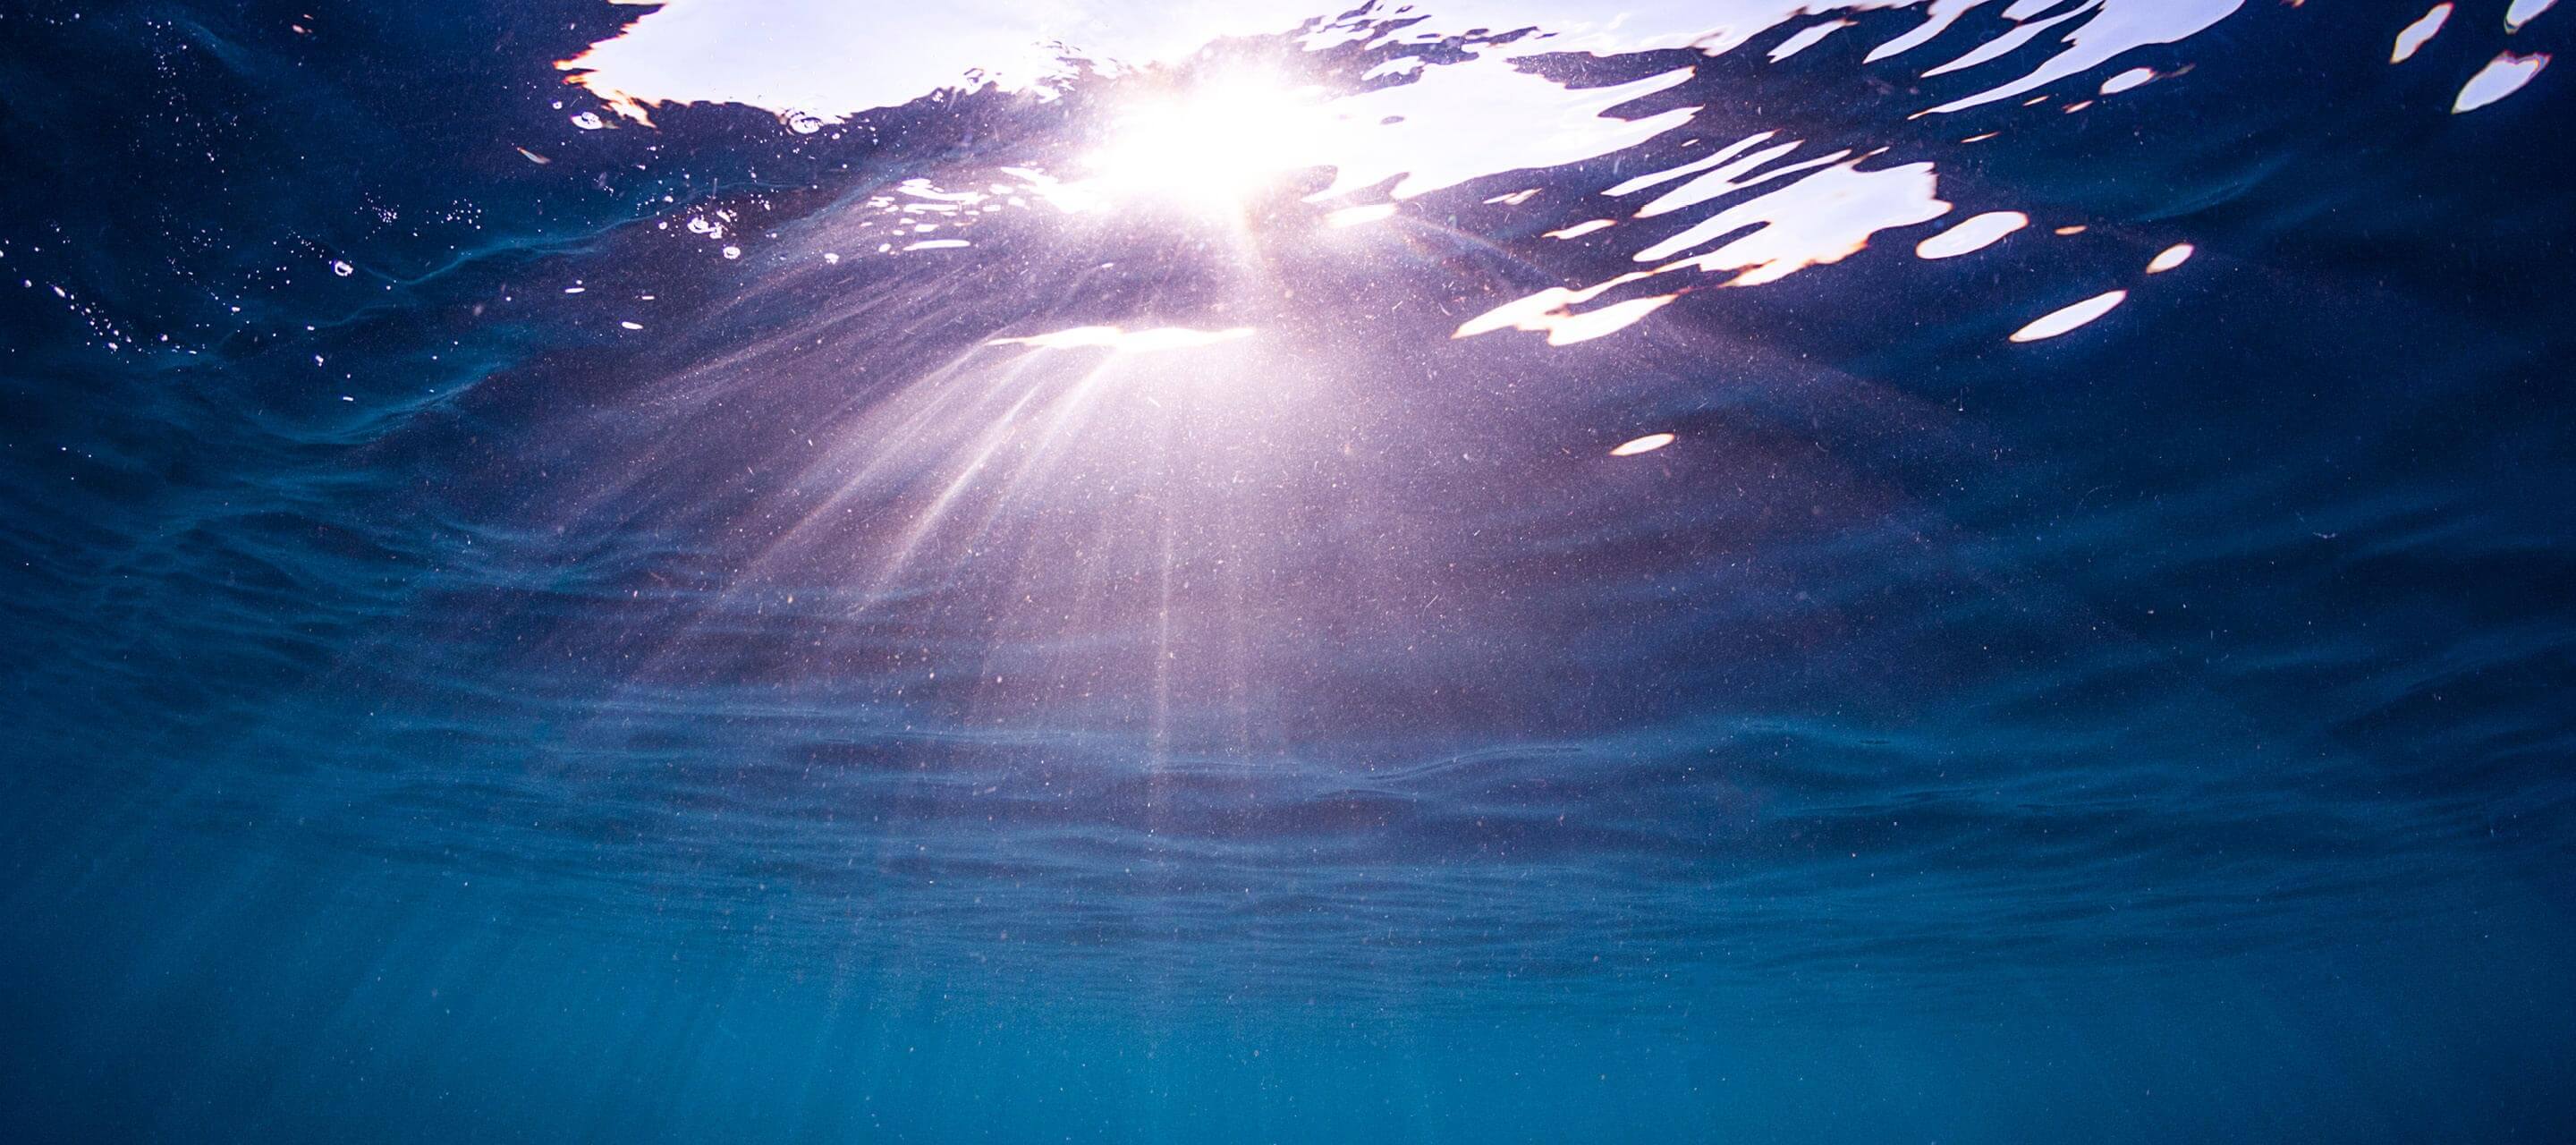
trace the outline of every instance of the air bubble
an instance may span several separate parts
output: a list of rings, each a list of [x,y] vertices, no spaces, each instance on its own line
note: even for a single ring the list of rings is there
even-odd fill
[[[784,118],[785,125],[791,132],[802,135],[809,135],[819,132],[824,125],[823,119],[811,113],[800,111],[790,111]]]
[[[721,249],[724,258],[729,259],[736,259],[740,257],[741,251],[739,247],[729,245]]]
[[[335,260],[329,265],[334,274],[340,277],[350,277],[354,272],[354,266],[345,260]]]
[[[582,112],[571,117],[571,121],[574,126],[583,130],[599,130],[605,127],[605,122],[594,112]]]

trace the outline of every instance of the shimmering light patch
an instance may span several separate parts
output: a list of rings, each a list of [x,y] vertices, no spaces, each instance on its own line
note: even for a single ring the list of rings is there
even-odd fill
[[[1041,5],[942,5],[909,12],[895,35],[878,8],[826,0],[670,0],[561,67],[615,111],[645,123],[649,105],[721,100],[770,110],[794,133],[812,134],[854,113],[977,85],[1053,98],[1085,73],[1108,78],[1119,95],[1154,85],[1138,68],[1183,59],[1220,37],[1307,30],[1294,41],[1311,51],[1354,42],[1435,42],[1478,28],[1531,30],[1504,42],[1477,42],[1461,57],[1404,56],[1369,70],[1375,89],[1339,95],[1262,76],[1195,67],[1196,87],[1107,111],[1100,146],[1060,183],[1029,185],[1036,197],[1067,211],[1096,211],[1145,194],[1211,209],[1239,206],[1292,171],[1331,169],[1334,182],[1308,199],[1319,202],[1378,186],[1399,201],[1508,171],[1550,169],[1611,155],[1688,124],[1700,109],[1674,106],[1636,120],[1615,118],[1616,109],[1688,81],[1689,67],[1609,87],[1574,88],[1520,63],[1548,52],[1624,53],[1681,47],[1719,56],[1774,28],[1813,18],[1769,51],[1783,60],[1854,24],[1837,13],[1921,8],[1922,24],[1869,53],[1874,60],[1938,40],[1963,14],[1998,0],[1640,0],[1595,17],[1536,0],[1444,0],[1427,12],[1371,5],[1317,27],[1311,5],[1283,0],[1158,0],[1150,5],[1060,0]],[[2048,57],[2022,77],[1918,114],[1941,113],[2020,96],[2143,47],[2187,38],[2238,11],[2244,0],[2015,0],[2001,4],[2002,27],[1926,74],[1988,67],[2043,51]],[[1759,229],[1694,261],[1702,270],[1741,270],[1729,285],[1757,285],[1858,251],[1875,229],[1930,220],[1948,209],[1927,194],[1911,205],[1836,199],[1803,182],[1810,205],[1783,215],[1786,199],[1714,219]],[[1796,141],[1748,154],[1768,133],[1693,164],[1620,186],[1614,194],[1714,167],[1645,207],[1639,217],[1667,213],[1851,159],[1840,151],[1784,163]],[[892,239],[880,252],[947,249],[965,241]],[[1696,228],[1654,249],[1668,254],[1720,236]],[[2156,75],[2135,67],[2100,86],[2115,92]],[[1375,208],[1329,215],[1335,227],[1376,220]],[[1533,191],[1496,199],[1517,206]]]
[[[1206,205],[1237,200],[1282,172],[1329,166],[1337,179],[1316,200],[1391,181],[1394,198],[1405,199],[1504,171],[1556,167],[1620,151],[1688,122],[1697,108],[1673,108],[1633,122],[1602,113],[1691,78],[1687,68],[1625,84],[1577,89],[1512,65],[1517,56],[1590,44],[1626,46],[1635,37],[1577,22],[1556,22],[1554,39],[1409,71],[1411,81],[1332,99],[1253,76],[1211,76],[1196,89],[1115,111],[1105,140],[1059,205],[1149,193]],[[1069,50],[1125,66],[1179,58],[1218,36],[1286,30],[1313,12],[1281,0],[1119,5],[1084,3],[915,13],[894,36],[869,7],[810,0],[675,0],[563,66],[616,110],[639,120],[657,102],[725,101],[831,120],[960,86],[972,76],[1007,90],[1047,90],[1066,69],[1055,58]],[[1671,27],[1707,31],[1701,17],[1673,11]],[[1788,19],[1799,5],[1781,0],[1779,12],[1763,11],[1763,27]],[[1627,21],[1639,44],[1675,38]],[[1533,23],[1476,19],[1473,24],[1512,28]]]
[[[2465,84],[2454,103],[2453,114],[2464,113],[2490,105],[2518,91],[2540,73],[2551,58],[2545,53],[2522,56],[2505,53],[2494,58]]]
[[[1765,131],[1747,137],[1714,153],[1668,169],[1634,177],[1608,188],[1604,193],[1614,196],[1623,196],[1715,166],[1739,155],[1746,149],[1774,137],[1775,132]],[[1774,152],[1784,154],[1796,147],[1794,142]],[[1487,199],[1488,204],[1498,199]]]
[[[2241,9],[2244,0],[2103,0],[2088,19],[2065,36],[2066,48],[2017,80],[1929,109],[1932,114],[1950,113],[2023,94],[2090,69],[2135,48],[2180,41],[2203,31]],[[1997,42],[2013,37],[2009,32]]]
[[[1786,59],[1816,44],[1835,31],[1852,25],[1853,21],[1837,19],[1812,26],[1795,33],[1770,50],[1768,54],[1769,59],[1776,62]]]
[[[2052,26],[2087,13],[2088,7],[2077,7],[2047,18],[2024,22],[2002,35],[1980,44],[1946,63],[1932,67],[1922,74],[1927,78],[1977,66],[2010,54]]]
[[[2505,24],[2509,33],[2518,32],[2521,27],[2553,7],[2556,0],[2513,0],[2505,15]]]
[[[1331,167],[1335,182],[1307,198],[1314,202],[1390,182],[1393,198],[1408,199],[1502,171],[1550,168],[1612,154],[1687,123],[1698,109],[1678,108],[1635,121],[1607,118],[1602,112],[1688,80],[1688,68],[1610,87],[1572,89],[1494,58],[1424,70],[1413,82],[1336,98],[1259,75],[1227,75],[1165,98],[1128,108],[1118,116],[1105,146],[1085,160],[1092,177],[1067,185],[1075,197],[1096,204],[1152,196],[1212,207],[1238,204],[1288,171]],[[1497,200],[1514,206],[1538,191],[1533,188]]]
[[[1577,313],[1556,313],[1549,315],[1545,326],[1550,346],[1563,346],[1587,341],[1617,332],[1637,323],[1676,299],[1679,294],[1667,294],[1627,300],[1594,310]]]
[[[2396,39],[2390,60],[2391,64],[2404,62],[2415,54],[2442,29],[2453,10],[2453,4],[2447,2],[2436,5],[2424,15],[2401,31]]]
[[[1334,211],[1326,216],[1327,225],[1337,228],[1357,226],[1381,221],[1395,214],[1398,209],[1398,205],[1389,203],[1358,206]]]
[[[2148,274],[2158,274],[2178,268],[2192,257],[2196,249],[2192,243],[2181,243],[2170,247],[2156,255],[2145,268]]]
[[[1551,287],[1506,304],[1466,322],[1453,333],[1453,338],[1466,338],[1507,328],[1546,333],[1549,345],[1562,346],[1602,337],[1631,326],[1675,299],[1674,294],[1628,300],[1590,311],[1576,312],[1573,307],[1590,301],[1617,286],[1651,277],[1650,272],[1631,272],[1586,289]]]
[[[2030,220],[2024,213],[2013,211],[1995,211],[1973,216],[1919,243],[1916,248],[1917,256],[1926,259],[1942,259],[1961,256],[1982,249],[2027,226]]]
[[[1633,256],[1638,261],[1659,261],[1704,242],[1758,225],[1758,229],[1705,254],[1662,269],[1694,267],[1704,271],[1741,270],[1726,286],[1752,286],[1776,281],[1804,268],[1837,262],[1863,250],[1875,232],[1928,222],[1950,211],[1951,204],[1938,198],[1933,164],[1924,162],[1862,172],[1855,160],[1826,168],[1787,186],[1736,205]]]
[[[2097,320],[2122,303],[2128,295],[2126,290],[2114,290],[2052,312],[2025,326],[2010,336],[2009,340],[2016,343],[2032,342],[2057,337]]]
[[[1102,348],[1125,352],[1148,352],[1201,347],[1250,337],[1255,331],[1248,327],[1208,330],[1180,327],[1161,327],[1129,331],[1117,326],[1097,325],[1072,328],[1033,336],[998,338],[987,341],[990,346],[1027,346],[1044,350]]]
[[[1545,232],[1544,237],[1568,240],[1577,238],[1615,225],[1611,219],[1594,219],[1557,230]]]
[[[1988,0],[1931,0],[1925,20],[1913,29],[1876,47],[1864,57],[1864,62],[1873,63],[1907,51],[1931,41],[1948,28],[1965,12],[1985,4]]]
[[[1572,89],[1496,58],[1426,69],[1414,82],[1333,100],[1330,111],[1346,129],[1330,133],[1296,166],[1333,166],[1335,183],[1311,198],[1320,200],[1394,179],[1392,197],[1404,200],[1505,171],[1550,168],[1610,155],[1687,124],[1700,109],[1683,106],[1633,121],[1606,117],[1608,110],[1688,81],[1694,73],[1688,67],[1609,87]]]
[[[828,124],[872,108],[896,106],[935,92],[989,81],[1006,90],[1047,92],[1068,73],[1063,44],[1131,67],[1178,60],[1219,37],[1285,32],[1314,13],[1297,0],[1233,0],[1152,4],[1065,3],[1031,4],[961,3],[916,6],[898,14],[880,5],[830,0],[678,0],[648,12],[621,33],[558,65],[618,113],[647,123],[646,108],[663,103],[738,103]]]
[[[1612,456],[1622,457],[1639,455],[1661,449],[1673,443],[1676,439],[1676,435],[1669,432],[1660,432],[1635,438],[1616,447],[1610,451]]]
[[[868,109],[899,105],[934,92],[984,84],[1051,99],[1080,68],[1067,60],[1076,54],[1110,72],[1179,60],[1222,37],[1287,32],[1314,15],[1314,5],[1297,0],[1165,0],[1150,4],[1071,0],[1029,5],[989,3],[920,6],[904,12],[895,26],[880,6],[832,0],[671,0],[559,66],[619,114],[647,123],[647,107],[667,103],[732,102],[766,109],[802,134]],[[1873,61],[1931,42],[1963,14],[1992,0],[1727,0],[1637,0],[1593,17],[1534,0],[1448,0],[1426,14],[1400,8],[1408,38],[1428,44],[1475,28],[1535,28],[1534,34],[1482,57],[1491,64],[1550,51],[1610,54],[1684,48],[1719,56],[1790,20],[1831,12],[1923,7],[1924,23],[1869,53]],[[2074,23],[2055,54],[2018,79],[1930,110],[1948,112],[2023,94],[2104,63],[2134,48],[2182,40],[2237,12],[2244,0],[2095,0],[2050,17],[2039,14],[2055,5],[2022,1],[2003,10],[2013,28],[1937,71],[1967,68],[1999,59],[2060,24]],[[1394,35],[1389,10],[1374,6],[1305,33],[1300,42],[1311,51]],[[1801,31],[1774,50],[1784,58],[1847,22],[1836,19]],[[1417,60],[1409,75],[1511,71],[1510,67],[1420,67]],[[1501,160],[1480,174],[1513,169]]]
[[[1763,170],[1764,165],[1793,153],[1801,144],[1795,140],[1748,154],[1700,175],[1642,206],[1635,217],[1648,218],[1680,210],[1791,174],[1834,163],[1851,155],[1846,149]],[[1638,182],[1634,180],[1609,189],[1609,194],[1620,195]]]
[[[2104,81],[2098,90],[2099,94],[2106,96],[2133,89],[2158,78],[2159,73],[2150,68],[2138,67],[2117,74]]]

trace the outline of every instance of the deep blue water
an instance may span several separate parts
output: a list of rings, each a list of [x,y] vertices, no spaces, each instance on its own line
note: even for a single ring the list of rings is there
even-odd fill
[[[1386,220],[1334,228],[1292,172],[1218,221],[1180,209],[942,215],[972,246],[876,253],[885,219],[1033,163],[1065,171],[1140,84],[1261,61],[1343,87],[1402,53],[1463,69],[1483,42],[1233,40],[1162,73],[1104,70],[1051,93],[954,91],[799,132],[765,109],[702,103],[624,122],[555,67],[636,16],[591,3],[0,5],[0,1130],[6,1141],[1161,1141],[2576,1141],[2576,304],[2576,176],[2565,65],[2492,105],[2454,115],[2459,90],[2496,55],[2564,52],[2576,14],[2469,0],[2403,65],[2389,45],[2425,5],[2263,3],[2043,88],[2056,102],[1914,115],[1997,82],[1864,55],[1923,17],[1876,9],[1777,63],[1792,20],[1727,51],[1537,52],[1523,68],[1582,91],[1692,69],[1617,115],[1699,111],[1636,146],[1404,196]],[[1563,240],[1543,232],[1637,211],[1604,189],[1758,132],[1936,170],[1948,215],[1766,283],[1699,278],[1641,323],[1591,342],[1457,329],[1514,298],[1628,272],[1635,248],[1760,192]],[[1224,347],[1154,352],[987,344],[1095,325],[1258,331]],[[2025,211],[2033,225],[1969,257],[1917,258],[1919,240],[1986,210]],[[2040,314],[2118,286],[2119,308],[2060,338],[2007,340]],[[1983,5],[1932,45],[1956,56],[2012,27]],[[2132,65],[2156,79],[2065,112]]]

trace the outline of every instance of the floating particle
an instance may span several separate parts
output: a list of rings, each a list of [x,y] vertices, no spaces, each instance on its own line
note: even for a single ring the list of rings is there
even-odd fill
[[[620,322],[621,327],[628,330],[642,330],[644,327],[640,324],[629,320]]]
[[[1676,435],[1669,432],[1658,432],[1630,440],[1610,450],[1611,455],[1619,457],[1633,456],[1658,450],[1673,443],[1676,439]]]
[[[2162,273],[2176,268],[2182,265],[2192,257],[2196,249],[2192,243],[2181,243],[2170,247],[2158,254],[2146,267],[2146,272],[2150,274]]]

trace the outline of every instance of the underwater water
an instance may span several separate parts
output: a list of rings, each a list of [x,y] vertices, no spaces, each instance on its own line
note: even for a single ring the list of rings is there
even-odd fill
[[[94,1142],[2377,1142],[2576,1141],[2576,222],[2566,12],[2546,0],[1759,0],[1373,5],[521,0],[440,4],[0,4],[0,1140]]]

